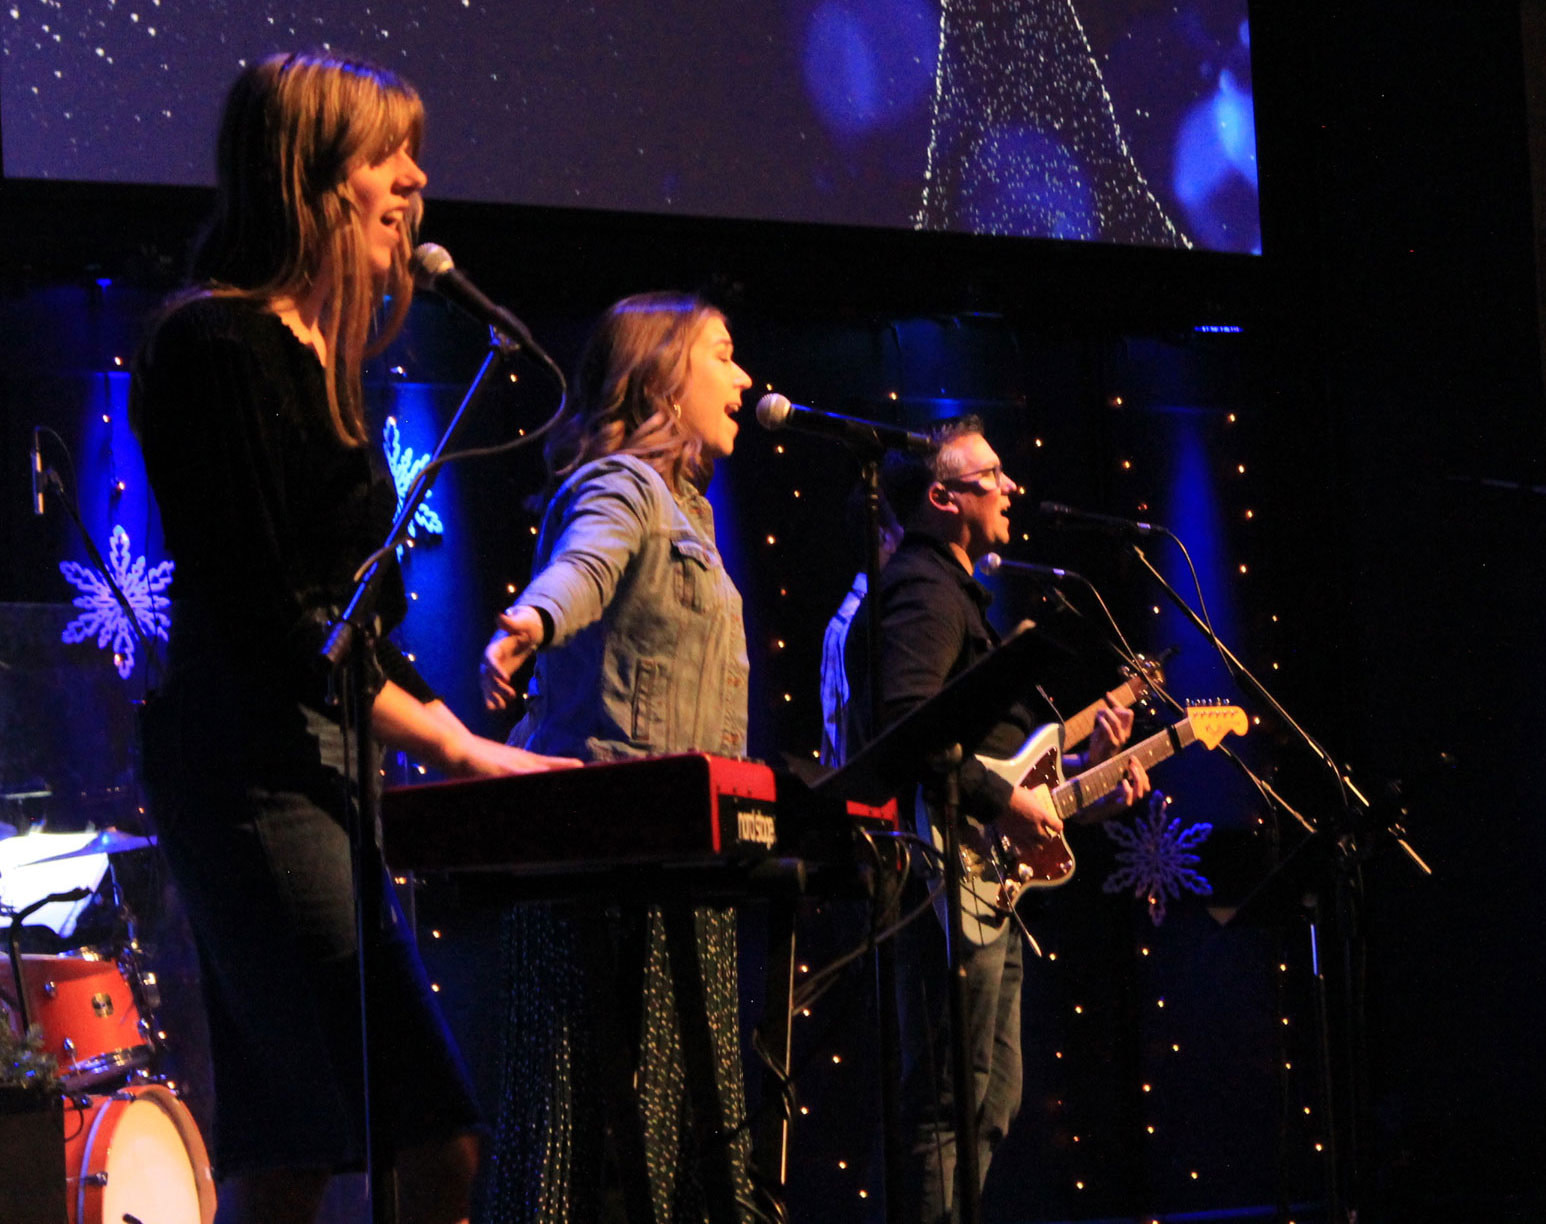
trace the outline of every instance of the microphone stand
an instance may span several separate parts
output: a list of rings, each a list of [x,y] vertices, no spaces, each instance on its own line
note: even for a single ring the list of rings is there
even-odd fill
[[[884,1177],[886,1224],[900,1224],[902,1217],[906,1147],[903,1140],[900,1100],[901,1040],[897,998],[895,949],[892,940],[879,941],[874,948]],[[880,734],[880,694],[881,690],[879,590],[881,563],[880,465],[885,451],[877,439],[861,453],[860,480],[864,495],[867,591],[864,605],[866,616],[869,722],[872,736]],[[897,922],[900,898],[897,872],[879,871],[876,878],[873,929],[886,931]]]
[[[947,989],[950,1020],[956,1162],[956,1218],[960,1224],[977,1224],[980,1213],[980,1178],[978,1174],[974,1080],[965,1028],[965,1001],[961,951],[965,945],[961,922],[961,861],[959,851],[959,771],[964,753],[958,742],[929,755],[929,767],[943,785],[944,862],[947,927]],[[903,1136],[900,1099],[901,1037],[897,1003],[894,941],[884,940],[875,948],[887,1223],[900,1224],[905,1193],[904,1175],[908,1152]],[[884,450],[877,438],[861,458],[861,481],[865,497],[867,541],[866,655],[869,673],[870,726],[880,734],[881,694],[879,581],[881,536],[879,472]],[[880,872],[876,892],[876,926],[887,930],[897,922],[900,898],[895,874]]]
[[[345,747],[343,786],[355,898],[367,1174],[372,1224],[398,1224],[395,1172],[392,1157],[373,1111],[376,1105],[371,1079],[373,1031],[369,1019],[372,985],[369,969],[382,936],[384,917],[390,906],[390,877],[374,869],[381,859],[379,835],[379,788],[369,721],[370,699],[367,660],[373,650],[376,634],[375,611],[389,558],[403,542],[417,509],[429,492],[450,447],[462,429],[465,417],[497,361],[516,352],[516,345],[494,332],[492,345],[428,463],[406,495],[384,543],[357,571],[355,589],[346,610],[333,622],[321,655],[342,698]]]
[[[1295,817],[1310,838],[1330,838],[1332,909],[1341,933],[1342,993],[1345,1008],[1347,1097],[1351,1121],[1338,1122],[1332,1052],[1331,1003],[1320,946],[1320,928],[1326,916],[1318,888],[1307,894],[1304,903],[1308,928],[1327,1126],[1326,1135],[1328,1219],[1338,1224],[1356,1219],[1358,1202],[1348,1203],[1348,1196],[1359,1197],[1360,1123],[1362,1107],[1361,1058],[1364,1045],[1362,983],[1366,951],[1363,941],[1359,894],[1354,877],[1371,850],[1360,843],[1359,833],[1369,828],[1374,806],[1325,749],[1286,710],[1167,581],[1136,542],[1130,549],[1171,601],[1216,649],[1238,683],[1264,704],[1333,772],[1343,799],[1344,818],[1339,827],[1313,822],[1277,797],[1269,786],[1262,792]],[[1405,830],[1396,819],[1381,819],[1384,828],[1419,873],[1430,877],[1433,871],[1410,844]],[[1243,911],[1257,895],[1264,893],[1287,864],[1281,864],[1240,904]],[[1341,1161],[1345,1158],[1349,1167],[1344,1180]],[[1346,1140],[1339,1154],[1339,1137]]]

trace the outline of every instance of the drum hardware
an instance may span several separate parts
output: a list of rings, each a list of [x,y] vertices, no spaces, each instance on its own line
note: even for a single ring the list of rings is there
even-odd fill
[[[67,1107],[75,1112],[80,1123],[71,1130],[67,1124],[65,1137],[69,1224],[116,1224],[131,1219],[156,1224],[212,1224],[215,1208],[215,1187],[207,1153],[194,1119],[172,1089],[158,1081],[131,1085],[106,1095],[67,1097]]]
[[[7,875],[8,892],[28,904],[9,906],[10,895],[0,897],[11,919],[10,980],[5,981],[5,958],[0,956],[0,1023],[41,1032],[43,1048],[58,1064],[66,1116],[63,1134],[67,1224],[213,1224],[216,1201],[212,1169],[196,1122],[171,1083],[153,1073],[165,1036],[155,1025],[154,1012],[162,1003],[157,975],[144,967],[135,915],[106,856],[154,845],[154,840],[108,830],[66,852],[17,864]],[[120,924],[109,951],[86,947],[55,955],[21,953],[17,935],[25,918],[49,905],[59,911],[95,895],[105,873]],[[71,891],[51,891],[40,882],[69,870]],[[66,938],[79,911],[72,908],[53,929]],[[25,853],[36,855],[36,842]]]
[[[43,1030],[45,1048],[56,1056],[62,1080],[71,1088],[85,1088],[114,1081],[130,1071],[150,1065],[156,1049],[138,1006],[131,970],[119,962],[76,953],[54,956],[24,954],[19,958],[23,996],[31,1001],[28,1017]]]
[[[94,855],[108,855],[146,848],[156,844],[156,837],[128,834],[114,828],[109,828],[100,831],[83,845],[48,857],[32,860],[32,866]]]

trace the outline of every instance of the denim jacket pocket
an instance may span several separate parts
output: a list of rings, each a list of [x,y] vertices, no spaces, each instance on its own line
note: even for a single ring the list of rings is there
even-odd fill
[[[690,535],[673,535],[670,541],[673,590],[681,606],[696,612],[704,611],[708,605],[714,560],[712,552],[698,539]]]
[[[634,742],[647,748],[657,750],[668,742],[669,670],[667,664],[657,659],[641,658],[636,663],[633,688],[631,736]]]

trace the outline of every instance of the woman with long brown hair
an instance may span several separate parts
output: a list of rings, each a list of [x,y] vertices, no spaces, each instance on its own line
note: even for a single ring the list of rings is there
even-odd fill
[[[424,112],[414,89],[387,70],[329,53],[272,56],[245,69],[229,93],[219,134],[217,211],[194,256],[194,287],[167,304],[137,359],[131,407],[178,576],[166,683],[145,713],[145,777],[161,842],[191,920],[203,971],[216,1096],[214,1142],[220,1223],[312,1221],[332,1172],[359,1167],[365,1155],[359,980],[343,730],[319,656],[330,619],[350,596],[355,568],[384,541],[396,493],[366,438],[361,363],[396,333],[412,295],[408,261],[426,179],[417,162]],[[396,1156],[402,1219],[430,1224],[463,1219],[476,1157],[477,1111],[379,859],[366,869],[363,913],[382,929],[371,964],[371,1120]],[[554,762],[471,734],[384,635],[366,645],[373,735],[453,774],[495,774],[549,767]],[[377,606],[383,634],[407,611],[400,575],[392,574]]]
[[[724,315],[693,297],[651,293],[626,299],[607,310],[582,355],[571,404],[547,448],[555,490],[544,515],[532,581],[503,616],[481,664],[485,699],[496,709],[512,701],[515,670],[536,651],[528,712],[511,739],[529,749],[602,762],[697,750],[738,757],[746,752],[747,662],[741,603],[716,547],[712,508],[703,494],[715,461],[732,453],[742,394],[752,381],[736,362]],[[596,1221],[608,1196],[646,1197],[659,1224],[744,1215],[750,1196],[737,1008],[734,914],[730,909],[681,902],[607,912],[597,903],[516,907],[507,923],[508,1009],[502,1104],[493,1155],[490,1220],[551,1223]],[[677,813],[649,812],[637,818],[669,821]]]

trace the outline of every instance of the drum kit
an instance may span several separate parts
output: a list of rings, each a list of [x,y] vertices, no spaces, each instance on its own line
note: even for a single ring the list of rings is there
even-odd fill
[[[206,1149],[194,1117],[165,1076],[158,1074],[165,1037],[153,1024],[160,1001],[156,976],[146,964],[110,857],[153,845],[154,839],[109,829],[95,833],[33,833],[0,841],[0,914],[9,914],[9,968],[0,967],[0,1022],[24,1040],[30,1033],[55,1060],[63,1090],[63,1134],[68,1224],[211,1224],[215,1211],[215,1188]],[[119,917],[107,942],[44,953],[21,950],[22,922],[35,917],[60,941],[68,945],[87,906],[106,879]]]

